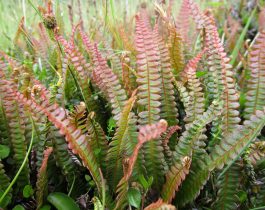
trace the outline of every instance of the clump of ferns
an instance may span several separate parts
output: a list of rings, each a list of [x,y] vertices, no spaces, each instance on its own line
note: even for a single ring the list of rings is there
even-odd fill
[[[181,24],[176,27],[170,17],[170,6],[165,12],[161,5],[156,5],[156,18],[154,26],[150,23],[149,13],[143,5],[135,19],[134,45],[124,37],[124,29],[120,36],[127,51],[133,51],[121,57],[114,56],[112,49],[107,52],[101,51],[97,42],[90,39],[79,25],[73,27],[69,40],[65,39],[53,20],[54,16],[50,3],[47,10],[41,9],[46,27],[52,40],[56,43],[56,65],[52,67],[60,80],[49,91],[36,80],[31,72],[15,71],[20,65],[5,54],[5,58],[12,71],[10,76],[5,67],[0,70],[1,107],[0,112],[2,143],[11,147],[16,168],[20,165],[26,153],[29,141],[27,133],[34,130],[37,137],[33,149],[37,154],[37,166],[38,172],[35,198],[39,209],[44,203],[49,189],[47,180],[53,180],[52,184],[56,184],[51,174],[55,171],[52,167],[59,167],[67,183],[65,191],[75,198],[83,194],[86,189],[78,191],[84,184],[83,179],[85,174],[90,176],[95,184],[90,195],[95,204],[111,209],[126,209],[131,204],[129,192],[136,191],[141,195],[141,208],[152,209],[185,209],[192,206],[222,209],[250,208],[264,205],[264,187],[256,185],[265,181],[261,177],[264,166],[264,144],[259,135],[265,124],[264,101],[264,93],[265,32],[261,31],[252,47],[249,58],[250,79],[247,83],[245,108],[243,112],[244,120],[240,118],[239,94],[236,85],[234,72],[220,40],[214,19],[209,11],[201,12],[196,4],[191,0],[183,0],[180,15]],[[252,178],[257,195],[247,194],[253,200],[240,202],[238,197],[244,188],[240,174],[244,170],[248,171],[247,175]],[[189,36],[189,21],[190,17],[194,20],[201,42],[194,56],[186,56],[190,49],[192,36]],[[30,182],[28,161],[14,189],[20,190]],[[0,177],[7,182],[15,175],[0,161]],[[110,118],[114,120],[115,128],[113,135],[107,136],[106,121]],[[202,67],[207,70],[202,78],[198,78],[196,71]],[[109,107],[102,112],[105,107],[96,97],[97,93]],[[153,181],[146,188],[140,178]],[[72,100],[76,100],[75,109],[68,110]],[[25,75],[22,85],[18,85],[19,75]],[[7,184],[0,186],[0,192],[4,191]],[[206,195],[212,192],[211,201]],[[107,48],[108,44],[102,40],[103,46]],[[162,36],[161,32],[165,32],[169,37]],[[82,166],[88,168],[87,173]],[[98,35],[103,38],[99,30]]]

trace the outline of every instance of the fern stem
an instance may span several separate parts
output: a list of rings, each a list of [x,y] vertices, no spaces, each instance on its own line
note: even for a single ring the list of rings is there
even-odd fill
[[[24,159],[21,166],[20,167],[18,171],[10,184],[3,194],[0,199],[0,203],[1,203],[7,194],[8,194],[12,187],[15,183],[17,180],[17,179],[22,171],[26,164],[30,153],[32,148],[34,137],[35,128],[33,127],[35,127],[32,119],[31,118],[32,128],[32,133],[29,147],[25,157],[24,158]]]
[[[75,183],[76,177],[74,173],[74,178],[71,185],[70,189],[68,193],[69,198],[71,194]]]

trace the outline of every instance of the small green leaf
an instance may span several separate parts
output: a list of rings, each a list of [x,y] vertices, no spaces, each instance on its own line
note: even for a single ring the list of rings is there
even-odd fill
[[[134,188],[130,188],[128,191],[128,200],[130,205],[136,208],[139,208],[141,203],[141,194],[139,190]]]
[[[80,209],[73,199],[65,194],[60,192],[54,192],[50,194],[49,194],[47,198],[47,199],[51,204],[55,206],[57,210],[80,210]]]
[[[205,71],[197,71],[196,73],[196,77],[199,78],[200,78],[207,74],[207,72]]]
[[[146,191],[147,190],[149,186],[148,182],[147,181],[143,175],[144,174],[141,174],[138,179],[140,183],[143,187]]]
[[[8,146],[4,145],[0,145],[0,159],[4,159],[8,157],[10,153],[10,148]]]
[[[25,210],[25,208],[21,205],[17,205],[11,210]]]
[[[34,191],[31,185],[26,185],[23,190],[23,196],[24,198],[28,198],[32,196],[34,192]]]

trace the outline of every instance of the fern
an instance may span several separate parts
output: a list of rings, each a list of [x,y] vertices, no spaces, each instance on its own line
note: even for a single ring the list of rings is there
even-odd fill
[[[134,115],[132,111],[131,113],[133,107],[136,100],[136,96],[132,94],[132,96],[127,102],[122,112],[121,117],[118,123],[118,127],[110,144],[110,149],[108,150],[108,154],[107,158],[108,162],[108,172],[114,176],[110,177],[113,183],[113,186],[117,186],[116,185],[121,178],[122,176],[122,162],[123,156],[129,156],[132,154],[134,145],[135,145],[136,127],[136,120]]]
[[[140,16],[136,16],[136,37],[137,65],[137,73],[139,77],[137,78],[138,88],[137,95],[138,99],[137,103],[139,106],[139,121],[140,125],[150,124],[158,122],[160,118],[160,98],[161,90],[160,86],[161,82],[161,77],[159,73],[161,66],[159,59],[159,52],[153,41],[154,40],[150,26],[148,22],[146,11],[142,10],[143,11]],[[144,145],[143,151],[146,165],[147,173],[153,174],[156,181],[158,177],[157,175],[162,172],[166,170],[166,165],[164,157],[162,150],[162,141],[152,141]]]
[[[223,168],[224,164],[229,164],[239,155],[243,152],[245,148],[249,146],[252,141],[257,137],[263,127],[264,127],[265,123],[264,111],[257,111],[256,114],[251,116],[249,120],[244,121],[244,122],[243,126],[238,126],[238,129],[233,132],[223,140],[220,144],[215,147],[210,156],[211,160],[209,163],[209,169],[212,170],[215,168]]]
[[[132,175],[134,167],[138,157],[139,152],[144,143],[155,139],[159,137],[162,133],[166,131],[167,127],[167,122],[164,120],[160,120],[157,124],[148,125],[140,127],[138,137],[138,142],[135,147],[131,156],[128,158],[126,167],[124,167],[124,175],[120,181],[117,187],[116,193],[117,193],[115,210],[116,209],[120,209],[124,208],[127,204],[127,193],[129,185],[129,181]]]
[[[192,156],[193,151],[200,145],[200,141],[198,137],[200,136],[203,129],[205,128],[206,124],[210,123],[220,112],[220,105],[215,100],[213,103],[204,114],[196,119],[187,129],[180,138],[179,142],[176,146],[176,151],[174,155],[173,163],[170,169],[167,173],[166,178],[166,182],[163,188],[162,194],[165,201],[171,201],[175,194],[175,190],[177,190],[179,186],[184,179],[188,172],[189,164],[183,164],[182,162],[184,158],[190,160]]]
[[[13,152],[13,157],[15,161],[15,170],[19,170],[18,169],[22,163],[26,154],[27,146],[24,134],[25,130],[24,123],[21,118],[20,116],[21,108],[18,103],[14,99],[15,95],[10,89],[6,90],[7,86],[3,81],[0,81],[1,97],[3,101],[3,105],[5,114],[8,124],[8,128],[10,136],[9,137],[12,146]],[[28,162],[23,169],[21,173],[21,176],[18,177],[17,186],[18,184],[18,189],[20,190],[26,185],[29,183],[29,167]]]
[[[4,168],[4,164],[3,166],[1,159],[0,162],[0,195],[4,194],[3,193],[9,185],[10,184],[10,180],[8,176],[7,176]],[[4,208],[10,203],[12,196],[11,192],[10,191],[8,195],[0,204],[0,206]]]
[[[51,148],[49,148],[44,151],[44,156],[41,167],[40,168],[38,174],[38,179],[36,183],[37,189],[36,195],[37,205],[37,209],[40,209],[43,204],[43,198],[47,196],[48,191],[47,186],[48,182],[47,173],[47,169],[48,159],[50,155],[51,154],[53,149]]]
[[[167,182],[166,183],[163,187],[162,194],[163,200],[170,203],[175,196],[175,191],[177,191],[180,185],[185,178],[186,176],[189,172],[189,168],[191,163],[191,159],[187,156],[182,159],[181,163],[177,162],[171,167],[169,172],[166,175]],[[174,188],[170,187],[173,186],[174,186]],[[174,177],[173,179],[171,178]]]
[[[213,208],[223,210],[230,210],[237,209],[238,207],[239,199],[237,195],[237,191],[239,186],[240,180],[240,169],[238,163],[234,163],[230,168],[224,175],[217,180],[217,185],[219,189],[217,195],[217,199],[215,203],[214,204]]]
[[[21,93],[15,90],[6,87],[6,90],[10,91],[14,96],[14,98],[18,101],[25,106],[25,105],[29,107],[33,113],[39,112],[45,114],[48,118],[59,130],[62,135],[65,135],[65,138],[68,143],[68,147],[75,153],[79,155],[82,160],[84,165],[88,168],[98,188],[99,192],[101,192],[101,184],[102,180],[99,172],[100,168],[97,163],[90,146],[88,143],[87,137],[81,133],[81,130],[76,128],[72,125],[70,123],[66,116],[66,111],[62,108],[55,104],[49,105],[49,102],[44,100],[42,103],[38,104],[35,101],[26,99]],[[0,82],[11,84],[6,81],[2,81]]]
[[[265,61],[265,53],[264,48],[265,36],[265,32],[260,32],[260,34],[253,45],[250,53],[249,62],[249,66],[251,73],[251,75],[247,84],[247,89],[245,106],[244,115],[245,119],[249,119],[250,116],[257,110],[262,110],[265,105],[264,100],[264,96],[265,88],[263,84],[264,83],[265,75],[264,73],[265,71],[263,64]]]

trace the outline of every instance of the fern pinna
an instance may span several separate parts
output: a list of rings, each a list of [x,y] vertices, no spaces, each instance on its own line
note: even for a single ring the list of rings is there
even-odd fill
[[[224,45],[226,38],[221,39],[213,14],[208,10],[203,12],[193,0],[183,0],[176,20],[172,17],[175,1],[156,3],[154,9],[148,4],[142,2],[135,17],[121,21],[108,17],[109,5],[113,13],[113,2],[103,4],[104,12],[98,12],[95,20],[86,22],[80,13],[80,23],[74,24],[74,6],[69,4],[71,33],[63,28],[61,16],[53,11],[52,1],[46,1],[46,8],[39,7],[39,14],[43,21],[36,28],[27,29],[24,18],[22,18],[15,41],[14,52],[0,52],[0,148],[11,148],[5,153],[0,152],[0,208],[8,209],[19,203],[26,207],[30,201],[40,210],[49,203],[48,194],[59,190],[66,193],[83,209],[107,209],[121,210],[126,209],[241,209],[261,208],[265,205],[264,174],[265,167],[264,137],[265,113],[264,94],[265,32],[261,28],[249,49],[248,62],[243,62],[250,73],[244,84],[238,84],[237,79],[241,77],[241,71],[234,71]],[[23,196],[29,184],[35,190],[30,199]],[[35,135],[29,159],[26,155],[30,147],[29,135],[32,131]],[[25,165],[18,173],[18,179],[14,178],[21,164]],[[42,73],[47,74],[48,81],[44,81]],[[28,50],[28,55],[19,53]],[[81,11],[80,0],[77,7]],[[23,63],[19,62],[22,58],[26,59]],[[247,172],[241,177],[242,170]],[[94,1],[94,7],[98,2]]]

